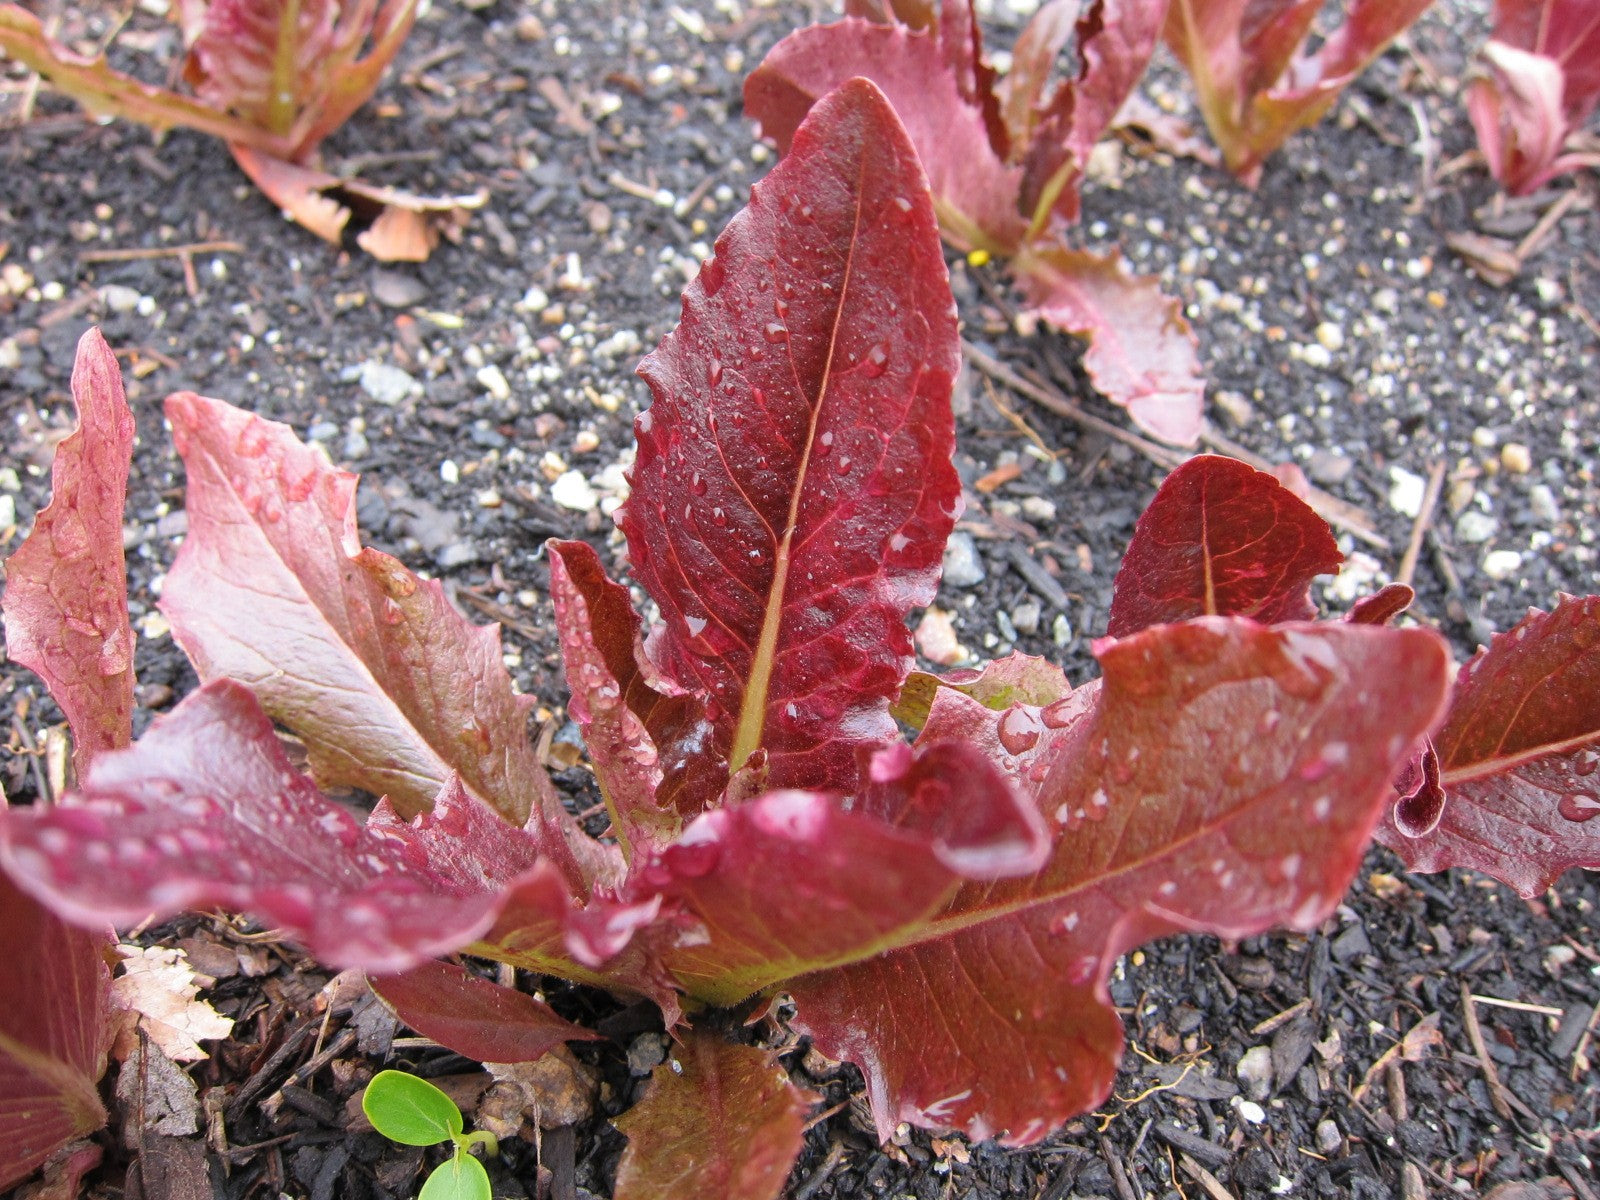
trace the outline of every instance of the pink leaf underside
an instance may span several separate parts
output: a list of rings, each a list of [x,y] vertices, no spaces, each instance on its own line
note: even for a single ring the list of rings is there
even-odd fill
[[[454,772],[469,791],[519,825],[533,812],[546,851],[579,895],[587,894],[587,879],[616,873],[605,848],[581,834],[564,813],[526,735],[527,698],[514,695],[501,658],[498,628],[473,626],[450,605],[439,582],[423,580],[387,554],[360,546],[354,523],[356,476],[334,469],[321,452],[300,442],[288,427],[188,392],[166,401],[175,444],[187,467],[189,533],[167,578],[161,607],[203,680],[230,678],[249,686],[269,715],[305,740],[313,775],[323,787],[356,787],[387,798],[406,817],[426,809]]]
[[[102,954],[110,945],[108,936],[65,925],[0,873],[0,1035],[0,1183],[0,1189],[7,1189],[31,1173],[60,1147],[100,1128],[107,1118],[96,1088],[106,1063],[110,974]]]
[[[978,749],[958,741],[911,749],[897,745],[870,757],[867,785],[848,807],[832,797],[800,791],[771,792],[753,801],[701,815],[655,862],[641,868],[638,880],[690,914],[703,932],[668,952],[665,962],[689,993],[718,1004],[735,1003],[769,985],[824,966],[860,959],[924,921],[952,896],[961,879],[990,879],[1034,871],[1043,860],[1047,841],[1037,813]]]
[[[1564,80],[1564,107],[1570,126],[1580,125],[1600,102],[1600,9],[1590,0],[1496,0],[1493,37],[1496,42],[1554,59],[1561,67]]]
[[[1480,53],[1488,72],[1468,83],[1467,106],[1480,144],[1494,177],[1515,194],[1527,193],[1559,172],[1557,165],[1567,137],[1568,123],[1563,112],[1563,72],[1556,59],[1491,40]]]
[[[653,1074],[642,1100],[613,1123],[630,1139],[619,1164],[615,1188],[615,1200],[777,1200],[803,1144],[805,1116],[818,1097],[795,1086],[770,1050],[730,1043],[714,1032],[689,1032]]]
[[[1040,792],[1040,807],[1060,835],[1051,861],[1034,877],[967,887],[913,943],[869,961],[790,982],[799,1025],[830,1056],[849,1059],[862,1068],[880,1135],[887,1137],[901,1120],[1024,1144],[1105,1099],[1123,1041],[1104,983],[1114,959],[1149,938],[1177,931],[1207,931],[1235,939],[1278,925],[1310,929],[1336,905],[1355,870],[1394,773],[1443,705],[1448,657],[1443,642],[1429,631],[1377,629],[1340,623],[1262,627],[1242,619],[1206,618],[1097,645],[1105,675],[1092,710],[1073,721]]]
[[[852,77],[868,77],[888,96],[920,156],[946,236],[966,250],[981,244],[1000,253],[1012,253],[1028,228],[1018,209],[1023,171],[1007,164],[993,146],[981,107],[965,98],[957,75],[947,61],[938,36],[901,26],[849,19],[802,29],[782,39],[744,83],[745,110],[760,123],[761,133],[787,152],[795,130],[812,105]]]
[[[862,79],[824,99],[796,134],[789,154],[752,193],[750,205],[730,223],[684,297],[682,322],[640,366],[655,401],[637,420],[631,499],[619,514],[634,574],[661,609],[664,625],[652,647],[677,685],[706,694],[713,753],[741,767],[756,750],[765,756],[769,786],[853,789],[857,746],[898,738],[887,708],[913,661],[905,615],[934,596],[942,549],[959,505],[949,393],[959,362],[956,320],[933,213],[916,155],[882,93]]]
[[[546,1003],[526,993],[488,981],[455,964],[428,962],[402,974],[374,977],[369,981],[376,994],[408,1027],[455,1052],[481,1062],[520,1062],[536,1060],[565,1040],[599,1040],[600,1034],[562,1019]]]
[[[1140,518],[1116,579],[1107,633],[1118,638],[1150,626],[1204,615],[1245,616],[1264,624],[1311,619],[1316,613],[1308,591],[1314,575],[1337,573],[1343,560],[1327,523],[1272,476],[1237,460],[1204,454],[1187,461],[1170,474]]]
[[[924,726],[938,689],[947,688],[959,691],[996,711],[1002,711],[1017,703],[1043,708],[1067,696],[1072,689],[1061,669],[1046,659],[1014,652],[1005,657],[987,662],[980,668],[964,668],[938,675],[917,671],[909,676],[893,709],[896,719],[918,729]]]
[[[66,917],[82,924],[126,924],[195,907],[221,906],[247,911],[287,931],[330,964],[394,972],[459,948],[488,931],[508,899],[540,907],[556,942],[572,919],[570,904],[552,869],[538,859],[536,839],[513,828],[456,786],[443,791],[433,812],[407,826],[383,804],[369,825],[323,796],[309,778],[295,772],[252,693],[230,680],[206,684],[163,718],[133,747],[99,756],[67,805],[7,813],[0,856],[9,871]]]
[[[274,70],[286,0],[210,0],[191,45],[186,74],[198,97],[220,110],[231,111],[265,128],[270,124],[275,91]],[[335,45],[335,31],[340,12],[339,0],[297,0],[292,70],[288,80],[296,92],[292,100],[295,110],[323,81],[328,56]]]
[[[133,641],[128,615],[122,517],[135,428],[115,357],[98,330],[91,329],[79,340],[71,385],[79,425],[57,448],[52,474],[52,502],[38,515],[32,533],[6,562],[3,601],[7,656],[38,673],[67,718],[74,737],[76,767],[81,772],[96,753],[126,745],[130,738],[134,682]]]
[[[640,622],[626,588],[608,578],[596,552],[586,542],[548,542],[552,597],[571,699],[568,709],[581,728],[597,778],[631,847],[665,843],[678,833],[685,818],[696,815],[720,796],[727,783],[726,772],[698,751],[710,734],[703,705],[696,697],[665,695],[647,677]]]
[[[1551,613],[1535,611],[1463,667],[1456,682],[1447,719],[1434,739],[1446,799],[1436,825],[1422,837],[1407,837],[1390,814],[1377,835],[1415,871],[1437,871],[1454,865],[1488,873],[1530,897],[1546,889],[1569,867],[1600,867],[1600,710],[1600,597],[1564,598]]]
[[[1192,445],[1198,440],[1203,420],[1204,385],[1197,358],[1195,338],[1176,299],[1163,295],[1155,278],[1127,274],[1116,251],[1104,256],[1050,241],[1031,244],[1013,263],[1023,292],[1035,312],[1052,325],[1089,340],[1083,363],[1094,387],[1114,403],[1125,406],[1135,423],[1153,436],[1177,445]]]

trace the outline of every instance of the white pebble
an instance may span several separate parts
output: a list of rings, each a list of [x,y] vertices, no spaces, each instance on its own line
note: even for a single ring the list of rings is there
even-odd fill
[[[1495,550],[1485,555],[1482,565],[1483,573],[1495,581],[1504,581],[1511,578],[1521,569],[1522,557],[1519,552],[1507,550]]]
[[[1389,471],[1391,483],[1389,498],[1390,506],[1398,512],[1408,517],[1416,518],[1420,513],[1427,483],[1421,476],[1397,466],[1392,466]]]
[[[600,497],[581,472],[576,470],[569,470],[557,478],[552,484],[550,490],[551,499],[558,505],[575,511],[586,512],[593,511],[598,505]]]

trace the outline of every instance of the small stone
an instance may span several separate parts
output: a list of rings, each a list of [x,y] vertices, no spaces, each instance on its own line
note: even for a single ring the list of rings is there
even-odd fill
[[[585,512],[593,511],[599,505],[599,496],[580,470],[568,470],[562,474],[551,484],[550,493],[552,501],[563,507],[574,511]]]
[[[500,367],[491,363],[476,371],[476,380],[489,394],[496,401],[503,402],[510,399],[512,393],[508,382]]]
[[[1270,1047],[1264,1044],[1250,1048],[1241,1058],[1236,1069],[1236,1077],[1247,1096],[1257,1100],[1265,1099],[1270,1092],[1274,1071]]]
[[[1495,518],[1486,513],[1473,509],[1469,509],[1461,514],[1455,524],[1455,536],[1460,543],[1471,545],[1481,544],[1491,540],[1498,528],[1498,523]]]
[[[630,1043],[627,1055],[628,1066],[631,1074],[636,1077],[644,1077],[650,1075],[654,1068],[666,1059],[668,1040],[664,1035],[657,1033],[645,1033],[639,1035]]]
[[[460,469],[457,463],[450,459],[446,459],[440,463],[439,472],[441,481],[448,485],[454,485],[460,482]]]
[[[1315,1139],[1318,1150],[1325,1155],[1330,1156],[1336,1153],[1341,1147],[1343,1143],[1343,1135],[1336,1123],[1332,1120],[1324,1118],[1317,1124],[1315,1132]]]
[[[22,359],[20,346],[14,338],[0,339],[0,370],[15,370],[21,365]]]
[[[421,303],[428,296],[428,288],[417,278],[395,270],[380,268],[374,271],[372,279],[372,295],[382,305],[393,308],[407,308]]]
[[[126,314],[135,311],[141,298],[141,293],[136,289],[122,284],[106,284],[99,289],[99,298],[109,311],[118,314]]]
[[[594,430],[580,430],[573,439],[572,449],[575,454],[583,454],[592,452],[600,447],[600,438]]]
[[[1235,427],[1243,427],[1250,423],[1254,414],[1253,404],[1240,393],[1224,390],[1213,393],[1213,402],[1228,418]]]
[[[1473,431],[1471,437],[1473,444],[1480,449],[1490,449],[1498,445],[1498,435],[1494,430],[1483,426],[1478,426]]]
[[[1319,369],[1326,369],[1332,365],[1332,356],[1328,349],[1317,342],[1300,347],[1300,357],[1306,364]]]
[[[1066,647],[1073,640],[1073,629],[1065,614],[1058,614],[1054,619],[1052,626],[1052,639],[1058,647]]]
[[[1341,326],[1333,322],[1323,322],[1316,327],[1315,336],[1318,344],[1330,353],[1339,351],[1345,344],[1344,332]]]
[[[942,666],[953,666],[969,656],[958,640],[950,612],[936,608],[930,608],[925,612],[914,633],[914,639],[919,653],[932,663]]]
[[[482,508],[491,509],[500,509],[503,504],[503,498],[497,490],[491,488],[479,491],[475,498],[477,505]]]
[[[615,332],[595,345],[594,349],[595,357],[602,362],[613,362],[630,357],[638,352],[642,344],[638,334],[629,328]]]
[[[481,557],[475,545],[467,540],[449,544],[434,554],[434,561],[441,570],[449,570],[475,562]]]
[[[1306,474],[1315,482],[1324,486],[1332,486],[1342,483],[1349,475],[1353,467],[1353,460],[1342,452],[1318,448],[1311,456],[1306,465]]]
[[[1511,578],[1521,569],[1522,557],[1519,552],[1507,550],[1495,550],[1485,555],[1482,565],[1483,574],[1496,581],[1504,581]]]
[[[16,525],[15,499],[10,493],[0,493],[0,532],[10,529]]]
[[[1530,510],[1536,519],[1547,526],[1553,526],[1561,520],[1561,513],[1553,491],[1547,484],[1539,483],[1530,488],[1529,493]]]
[[[370,451],[369,441],[361,430],[351,430],[344,439],[341,448],[341,458],[347,462],[354,462],[366,458]]]
[[[1532,464],[1531,453],[1525,444],[1511,442],[1502,446],[1500,456],[1501,464],[1508,473],[1517,474],[1525,474],[1531,470]]]
[[[541,287],[535,286],[526,290],[523,297],[514,307],[521,311],[534,314],[542,313],[549,306],[550,300],[548,295]]]
[[[421,394],[422,388],[415,378],[399,367],[376,360],[369,360],[359,367],[359,387],[374,401],[387,406],[394,406],[413,396]]]
[[[1401,467],[1391,466],[1389,472],[1391,483],[1388,500],[1393,509],[1405,516],[1415,519],[1420,513],[1426,489],[1426,481],[1420,476]]]
[[[1042,615],[1041,607],[1037,602],[1030,600],[1018,604],[1011,611],[1010,615],[1013,626],[1020,634],[1031,635],[1038,631]]]
[[[982,582],[986,577],[986,572],[972,536],[964,531],[955,531],[950,537],[943,556],[943,583],[955,588],[968,588]]]
[[[1055,522],[1057,518],[1057,506],[1051,501],[1041,496],[1029,496],[1021,501],[1021,510],[1024,516],[1033,521],[1043,524],[1050,524]]]
[[[1266,1121],[1266,1113],[1260,1104],[1253,1101],[1240,1099],[1236,1097],[1233,1104],[1241,1119],[1252,1124],[1260,1124]]]

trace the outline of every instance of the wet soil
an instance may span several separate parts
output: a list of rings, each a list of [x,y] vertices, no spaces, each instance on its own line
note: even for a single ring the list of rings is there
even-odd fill
[[[41,95],[28,122],[0,131],[0,551],[14,547],[47,497],[50,448],[72,423],[66,388],[76,336],[96,322],[123,357],[141,436],[126,515],[142,726],[195,684],[154,606],[183,521],[181,473],[162,428],[160,398],[190,388],[287,422],[364,477],[360,516],[366,540],[445,580],[467,613],[503,624],[510,668],[558,728],[564,699],[540,547],[547,536],[587,537],[618,565],[622,547],[610,524],[644,391],[631,367],[677,320],[677,293],[770,159],[740,113],[739,84],[767,47],[817,5],[505,2],[431,10],[375,103],[327,144],[328,161],[413,190],[491,194],[463,239],[420,267],[382,267],[285,224],[208,138],[87,124],[67,104]],[[1468,654],[1487,634],[1565,592],[1595,592],[1599,220],[1592,176],[1507,205],[1468,154],[1473,140],[1456,92],[1482,18],[1442,5],[1357,84],[1325,123],[1289,144],[1252,193],[1207,166],[1128,139],[1102,156],[1085,196],[1084,241],[1115,246],[1185,299],[1209,379],[1215,430],[1362,509],[1385,546],[1343,535],[1354,565],[1319,594],[1333,612],[1398,572],[1424,479],[1442,471],[1441,501],[1417,544],[1418,612]],[[910,1134],[879,1148],[860,1112],[857,1075],[797,1049],[787,1062],[836,1109],[814,1126],[791,1194],[804,1197],[1413,1196],[1552,1180],[1536,1195],[1592,1197],[1599,1111],[1592,1037],[1600,995],[1596,876],[1574,873],[1534,904],[1473,875],[1412,877],[1374,849],[1345,905],[1319,932],[1222,947],[1206,938],[1168,940],[1129,957],[1112,986],[1130,1033],[1123,1073],[1107,1106],[1025,1152]],[[245,924],[191,916],[144,935],[189,949],[240,1032],[190,1075],[216,1098],[204,1157],[146,1144],[145,1189],[165,1154],[217,1196],[369,1197],[414,1195],[422,1159],[352,1125],[348,1101],[382,1064],[474,1082],[474,1063],[401,1041],[368,1004],[318,996],[327,974]],[[958,567],[938,597],[964,647],[984,658],[1018,647],[1088,679],[1120,553],[1164,468],[970,373],[962,378],[959,463],[968,491]],[[603,1083],[593,1116],[508,1148],[495,1174],[498,1195],[607,1195],[623,1140],[606,1122],[637,1094],[653,1016],[547,980],[557,1007],[603,1024],[614,1040],[575,1051]],[[1125,425],[1084,383],[1069,338],[1016,333],[1002,274],[952,263],[968,340],[1017,371]],[[28,672],[0,665],[0,784],[18,802],[37,794],[36,745],[60,717]],[[1466,231],[1519,242],[1559,203],[1557,219],[1504,287],[1486,283],[1446,240]],[[94,1194],[117,1195],[137,1174],[110,1135]],[[1149,82],[1157,101],[1183,111],[1187,92],[1168,68]],[[137,23],[127,55],[164,49],[159,25]],[[1003,46],[1016,18],[999,5],[991,30]]]

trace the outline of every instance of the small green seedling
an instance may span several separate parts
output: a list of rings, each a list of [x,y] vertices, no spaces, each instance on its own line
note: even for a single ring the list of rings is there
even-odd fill
[[[492,1192],[488,1175],[482,1163],[469,1152],[474,1144],[481,1144],[488,1155],[498,1154],[497,1138],[484,1130],[465,1135],[463,1115],[454,1101],[432,1083],[401,1071],[384,1070],[372,1079],[362,1097],[362,1108],[376,1130],[389,1139],[402,1144],[427,1147],[448,1141],[455,1147],[451,1158],[438,1166],[427,1179],[417,1200],[491,1200]]]

